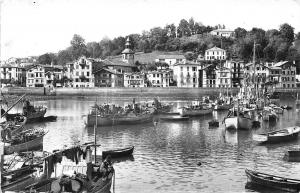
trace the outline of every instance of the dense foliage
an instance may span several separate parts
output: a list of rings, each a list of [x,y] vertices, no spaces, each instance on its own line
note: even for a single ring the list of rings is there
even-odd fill
[[[127,35],[131,38],[133,47],[137,53],[139,51],[147,53],[155,50],[162,51],[180,51],[184,52],[186,57],[190,59],[195,59],[200,54],[204,55],[205,50],[214,46],[220,47],[226,49],[230,58],[235,57],[248,61],[250,61],[253,55],[253,49],[254,41],[256,44],[256,57],[263,61],[270,61],[293,60],[300,56],[300,48],[294,45],[295,38],[300,40],[300,33],[294,34],[294,28],[287,23],[280,25],[279,29],[271,29],[266,31],[260,28],[253,28],[249,31],[240,27],[234,30],[234,36],[229,38],[214,36],[208,33],[215,29],[224,29],[225,25],[210,26],[206,26],[199,22],[195,22],[192,17],[189,21],[182,19],[178,25],[168,24],[164,27],[154,27],[148,31],[144,31],[140,34],[133,34]],[[60,51],[56,54],[48,53],[39,56],[38,62],[44,64],[48,64],[52,63],[61,65],[74,60],[83,55],[88,57],[99,58],[103,58],[110,56],[119,55],[125,47],[125,37],[119,37],[112,39],[104,38],[99,42],[90,42],[86,43],[84,39],[79,35],[75,34],[70,43],[70,47]]]

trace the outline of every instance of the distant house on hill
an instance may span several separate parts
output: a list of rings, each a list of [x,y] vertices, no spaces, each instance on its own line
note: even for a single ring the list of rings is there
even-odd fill
[[[168,64],[170,69],[173,69],[174,68],[174,64],[179,63],[183,63],[187,60],[186,59],[184,56],[185,55],[179,54],[174,55],[176,54],[172,55],[159,55],[155,60],[155,62],[164,62]]]
[[[221,37],[225,37],[228,38],[233,36],[234,32],[234,31],[227,29],[217,29],[212,31],[211,30],[210,34],[213,35]]]
[[[219,48],[215,46],[215,47],[212,48],[205,51],[205,60],[226,60],[227,57],[226,52],[224,49]]]

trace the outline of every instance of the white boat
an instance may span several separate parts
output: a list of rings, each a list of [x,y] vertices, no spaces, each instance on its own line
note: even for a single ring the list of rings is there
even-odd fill
[[[269,107],[264,107],[264,108],[261,114],[262,115],[262,119],[265,121],[276,121],[278,120],[278,116],[276,112],[275,112],[273,108]]]
[[[230,110],[228,115],[224,118],[225,128],[228,129],[245,130],[251,129],[252,127],[253,121],[254,121],[251,115],[251,111],[244,109],[241,111],[235,111],[234,108]]]
[[[278,106],[274,104],[270,104],[269,106],[273,109],[275,113],[279,114],[283,114],[284,110],[283,108],[279,107]]]
[[[275,131],[262,134],[257,134],[253,135],[253,140],[262,143],[278,143],[286,141],[289,141],[297,138],[300,131],[300,127],[296,126],[292,126],[294,127],[287,127],[287,128]]]
[[[210,105],[206,104],[199,104],[201,105],[197,105],[185,107],[182,108],[181,116],[200,116],[205,115],[212,114],[213,110],[213,109]]]

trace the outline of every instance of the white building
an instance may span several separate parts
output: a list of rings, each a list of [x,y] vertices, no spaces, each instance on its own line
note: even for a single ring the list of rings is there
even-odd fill
[[[216,72],[216,87],[223,88],[230,88],[232,85],[232,74],[230,66],[230,63],[225,62],[227,63],[221,64],[221,65],[217,67]]]
[[[175,79],[177,83],[177,87],[200,87],[198,86],[202,83],[200,82],[199,81],[199,74],[198,70],[202,69],[201,68],[200,64],[195,62],[187,61],[180,63],[176,63],[174,66],[174,71],[173,69],[174,76],[173,74],[174,81]]]
[[[41,65],[38,64],[34,65],[26,67],[26,87],[44,87],[46,83],[45,76],[45,70],[44,65]]]
[[[227,56],[226,55],[226,51],[223,49],[219,48],[215,46],[215,47],[212,48],[205,51],[205,60],[226,60]]]
[[[129,73],[124,73],[124,87],[145,87],[145,74],[141,72],[133,72]]]
[[[0,67],[0,74],[1,84],[8,85],[8,84],[15,85],[17,84],[22,85],[26,80],[26,76],[24,68],[20,67],[17,64],[13,65],[5,64],[1,66]]]
[[[281,68],[281,77],[279,81],[279,83],[280,87],[285,88],[295,88],[296,86],[296,66],[292,63],[294,62],[285,61],[281,61],[283,62],[279,62],[275,64],[274,63],[274,67],[278,67]]]
[[[66,76],[73,81],[70,84],[71,87],[76,87],[74,88],[81,87],[94,87],[94,76],[92,73],[92,67],[93,69],[92,63],[93,65],[92,61],[83,56],[76,61],[77,62],[67,64],[67,69]]]
[[[48,85],[56,87],[62,87],[63,85],[63,78],[64,74],[63,67],[61,66],[44,66],[45,70],[45,81],[46,85]]]
[[[170,69],[173,69],[174,65],[174,64],[178,63],[182,63],[186,62],[186,57],[185,59],[184,55],[178,54],[176,55],[159,55],[155,60],[155,62],[163,62],[167,64],[168,64]]]
[[[215,35],[220,37],[224,37],[228,38],[233,36],[234,32],[234,31],[227,29],[217,29],[212,31],[211,30],[210,34]]]
[[[172,71],[170,70],[159,70],[155,71],[149,71],[147,74],[147,78],[150,83],[150,86],[155,87],[169,87],[170,83],[172,80]]]

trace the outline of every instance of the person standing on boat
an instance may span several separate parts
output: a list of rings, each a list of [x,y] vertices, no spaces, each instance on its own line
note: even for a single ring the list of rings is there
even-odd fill
[[[107,177],[112,170],[112,166],[111,157],[109,154],[101,164],[99,169],[100,175],[103,178]]]

